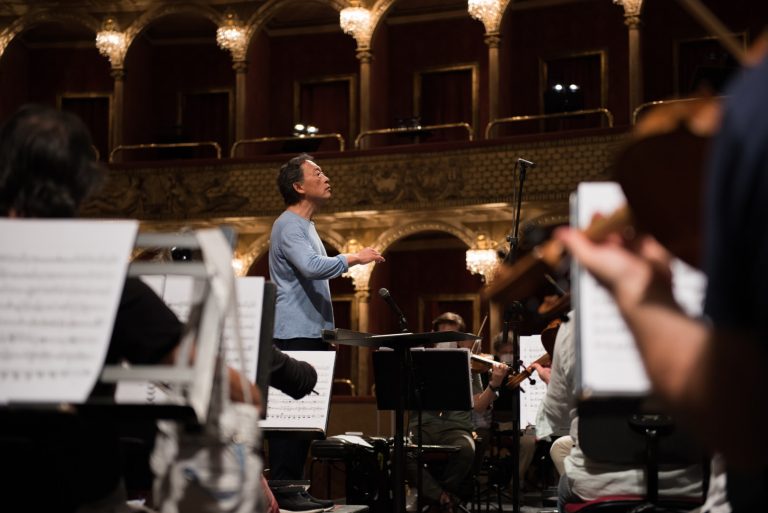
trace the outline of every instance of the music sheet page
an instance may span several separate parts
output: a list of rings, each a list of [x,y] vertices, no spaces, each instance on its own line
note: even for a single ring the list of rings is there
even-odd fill
[[[284,353],[296,359],[310,363],[317,371],[318,379],[315,389],[316,394],[312,393],[299,400],[295,400],[271,386],[268,394],[267,417],[259,425],[264,429],[293,429],[326,431],[330,404],[332,383],[336,353],[332,351],[285,351]]]
[[[240,277],[235,280],[238,302],[240,327],[245,359],[246,376],[251,382],[255,382],[259,348],[265,278],[261,277]],[[195,300],[194,278],[187,276],[170,275],[168,276],[149,276],[141,278],[160,294],[166,304],[183,322],[188,318],[190,309]],[[167,402],[166,396],[162,390],[147,382],[135,383],[121,383],[117,386],[116,401],[120,403],[150,403]],[[226,361],[228,365],[236,369],[240,368],[240,359],[235,344],[234,331],[228,318],[223,335]]]
[[[577,325],[577,380],[580,389],[588,394],[607,395],[644,395],[649,392],[650,384],[632,336],[611,296],[590,274],[574,264],[572,268]],[[595,212],[607,216],[626,203],[621,187],[615,182],[581,183],[571,205],[571,224],[583,230],[590,224]],[[705,283],[703,274],[677,260],[673,264],[673,282],[675,297],[689,313],[696,315],[701,312]]]
[[[95,384],[104,363],[138,225],[136,221],[107,221],[0,219],[0,315],[0,402],[84,402]]]
[[[535,370],[530,377],[535,380],[535,384],[531,385],[529,381],[525,380],[521,383],[520,404],[520,425],[523,429],[529,425],[535,425],[538,409],[540,404],[543,400],[548,386],[542,381]],[[532,336],[520,336],[520,356],[523,363],[523,367],[526,368],[539,358],[546,353],[542,344],[540,335]]]

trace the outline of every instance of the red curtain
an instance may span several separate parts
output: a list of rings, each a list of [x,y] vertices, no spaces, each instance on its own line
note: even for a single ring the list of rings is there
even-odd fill
[[[462,69],[461,70],[441,71],[424,73],[421,77],[420,103],[419,108],[422,125],[428,125],[463,122],[472,124],[473,120],[472,89],[472,69]],[[466,132],[461,129],[447,129],[436,131],[429,136],[429,141],[446,140],[466,140]]]
[[[350,79],[341,79],[336,81],[327,81],[301,84],[300,93],[299,118],[294,121],[317,127],[322,134],[339,133],[345,138],[347,145],[350,145],[355,134],[351,134],[352,128],[350,124],[350,99],[352,83]],[[338,149],[338,144],[334,141],[321,141],[319,149],[328,150]]]
[[[217,142],[221,147],[224,156],[228,155],[230,136],[229,92],[225,91],[213,92],[185,93],[182,99],[181,112],[180,118],[181,122],[179,138],[186,142],[211,141]],[[215,156],[212,149],[207,148],[194,151],[196,156],[211,158]]]

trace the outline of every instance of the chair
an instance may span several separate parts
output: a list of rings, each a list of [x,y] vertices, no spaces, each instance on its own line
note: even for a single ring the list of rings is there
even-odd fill
[[[658,465],[665,464],[688,466],[707,461],[702,450],[693,444],[690,437],[677,426],[671,418],[656,408],[650,408],[639,399],[586,400],[579,404],[579,444],[585,455],[595,461],[625,465],[643,466],[646,478],[646,496],[615,496],[601,497],[591,501],[565,504],[565,513],[676,513],[689,511],[700,505],[704,501],[693,498],[659,498]],[[706,487],[704,482],[703,489],[705,494]]]

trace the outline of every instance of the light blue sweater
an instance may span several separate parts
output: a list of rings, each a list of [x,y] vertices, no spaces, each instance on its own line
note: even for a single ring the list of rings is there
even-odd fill
[[[314,223],[286,209],[273,224],[270,241],[269,262],[271,280],[277,285],[274,337],[280,339],[303,338],[320,338],[322,329],[334,329],[334,322],[330,291],[328,280],[337,277],[348,270],[348,262],[344,256],[328,257],[315,228]]]

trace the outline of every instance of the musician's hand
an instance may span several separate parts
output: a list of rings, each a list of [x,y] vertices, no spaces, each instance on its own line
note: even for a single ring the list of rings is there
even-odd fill
[[[243,382],[240,378],[240,373],[231,367],[228,367],[229,394],[232,401],[237,402],[245,402],[245,391],[242,386]],[[260,391],[254,384],[247,380],[245,380],[250,394],[251,403],[263,411],[264,406]]]
[[[611,292],[620,307],[630,307],[648,299],[665,303],[674,303],[671,288],[671,273],[670,266],[671,256],[651,235],[639,235],[629,242],[616,235],[609,237],[605,242],[593,243],[579,231],[568,228],[560,228],[554,234],[574,256],[579,263],[594,275],[597,280]]]
[[[494,387],[500,387],[503,383],[509,369],[507,366],[499,362],[493,362],[491,370],[490,385]]]
[[[548,385],[550,383],[551,373],[551,367],[545,367],[535,361],[531,366],[538,374],[539,378]]]

